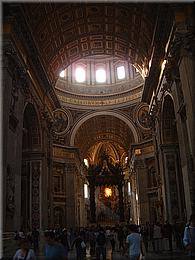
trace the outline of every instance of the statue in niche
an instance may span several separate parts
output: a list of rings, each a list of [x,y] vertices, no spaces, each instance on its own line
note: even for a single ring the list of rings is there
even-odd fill
[[[12,171],[10,166],[8,164],[7,168],[6,189],[6,208],[9,214],[9,215],[13,216],[14,215],[15,207],[14,194],[15,190],[14,181],[14,176],[13,171]]]

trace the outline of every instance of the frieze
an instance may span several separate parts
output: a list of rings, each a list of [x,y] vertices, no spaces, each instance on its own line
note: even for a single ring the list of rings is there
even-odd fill
[[[82,97],[75,96],[71,97],[67,97],[63,95],[58,95],[59,100],[65,103],[71,104],[73,105],[88,106],[92,107],[105,106],[111,106],[124,103],[130,102],[141,98],[142,92],[133,95],[127,96],[126,96],[119,98],[112,98],[106,99],[100,98],[100,100],[93,100],[91,99],[89,100],[84,97],[80,98]]]
[[[64,148],[58,147],[53,147],[53,157],[66,159],[66,158],[70,159],[74,159],[75,157],[74,153],[72,152],[65,151]]]
[[[147,154],[154,153],[154,146],[152,145],[150,146],[149,146],[142,148],[142,154],[146,154],[145,155]]]

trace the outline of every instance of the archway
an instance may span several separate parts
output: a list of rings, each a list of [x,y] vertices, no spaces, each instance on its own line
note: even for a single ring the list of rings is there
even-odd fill
[[[76,134],[79,129],[84,123],[90,119],[100,116],[111,116],[115,117],[116,121],[118,119],[123,122],[129,127],[129,131],[131,131],[133,136],[134,140],[135,143],[139,141],[140,138],[139,137],[135,126],[134,123],[123,115],[112,111],[101,111],[93,113],[87,115],[80,120],[78,122],[73,128],[71,135],[70,141],[70,145],[73,146],[75,145],[75,138]]]
[[[126,166],[126,162],[125,158],[127,158],[129,149],[132,143],[138,142],[138,136],[133,123],[122,115],[109,111],[104,112],[102,111],[86,117],[79,121],[73,130],[71,138],[72,144],[80,150],[81,159],[87,159],[89,165],[89,169],[93,169],[104,167],[105,165],[102,166],[102,158],[105,154],[109,157],[108,168],[113,169],[111,171],[119,166],[124,170]],[[100,172],[95,182],[93,178],[96,174],[96,170],[92,170],[92,179],[90,173],[88,177],[90,193],[90,200],[91,222],[104,223],[116,223],[124,220],[124,217],[129,209],[124,206],[125,196],[124,187],[125,183],[123,180],[124,174],[122,169],[120,174],[112,174],[102,177]],[[109,187],[112,191],[112,196],[104,197],[104,190]]]
[[[22,150],[22,160],[21,183],[21,227],[25,230],[29,230],[33,227],[40,228],[40,184],[41,162],[40,156],[41,144],[41,140],[40,129],[37,114],[35,109],[32,104],[28,104],[25,108],[23,120],[23,127]]]
[[[177,123],[175,115],[174,103],[170,95],[167,95],[164,99],[163,109],[162,116],[162,141],[163,145],[162,146],[164,165],[165,192],[166,196],[167,212],[167,218],[172,222],[185,220],[185,208],[184,199],[182,195],[184,190],[181,169],[179,146],[178,136],[177,129]]]

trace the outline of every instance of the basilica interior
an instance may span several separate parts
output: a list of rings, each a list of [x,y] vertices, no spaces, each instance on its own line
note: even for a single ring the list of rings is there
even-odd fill
[[[177,3],[57,3],[53,2],[43,3],[3,3],[2,48],[2,166],[3,234],[8,236],[15,230],[29,230],[35,227],[40,230],[58,226],[75,228],[88,226],[93,224],[112,225],[119,223],[134,223],[139,224],[158,221],[187,222],[191,213],[195,210],[195,123],[194,52],[195,48],[193,4]]]

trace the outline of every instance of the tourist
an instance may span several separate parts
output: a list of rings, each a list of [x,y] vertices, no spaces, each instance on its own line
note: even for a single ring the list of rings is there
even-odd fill
[[[68,253],[70,249],[69,241],[68,238],[68,234],[67,229],[64,228],[62,231],[62,232],[59,236],[59,242],[64,246],[65,252],[65,256],[67,260],[68,258]]]
[[[93,256],[95,255],[95,250],[96,240],[95,231],[93,227],[89,230],[89,239],[90,251],[90,255]]]
[[[162,231],[162,232],[164,244],[164,249],[167,249],[167,243],[166,243],[168,239],[169,247],[169,251],[172,251],[173,250],[172,243],[172,237],[173,229],[171,224],[170,224],[167,220],[163,226]]]
[[[52,231],[46,231],[44,234],[46,243],[45,248],[45,255],[46,259],[51,260],[66,260],[66,253],[64,248],[62,244],[57,241],[56,241],[55,237],[55,233]]]
[[[190,218],[189,225],[186,226],[184,232],[183,242],[186,249],[189,253],[189,257],[192,259],[195,259],[195,214],[192,214]]]
[[[118,229],[118,232],[117,236],[118,234],[117,238],[118,236],[119,248],[120,253],[122,248],[122,252],[124,252],[124,233],[122,225],[121,227],[120,225]]]
[[[130,224],[129,229],[130,234],[127,236],[126,240],[127,246],[128,244],[129,253],[128,255],[130,260],[139,260],[141,255],[144,257],[145,253],[143,251],[141,246],[142,242],[141,240],[141,236],[138,232],[137,226],[134,224]]]
[[[100,228],[98,234],[97,232],[96,243],[96,259],[99,260],[102,254],[103,260],[106,260],[106,236],[104,231],[103,228]]]
[[[20,249],[17,250],[13,258],[13,260],[35,260],[36,258],[35,254],[33,250],[34,249],[30,249],[30,244],[29,240],[25,238],[21,238],[20,240],[19,238],[19,243]]]
[[[75,245],[76,250],[76,254],[77,258],[75,259],[79,260],[82,260],[86,258],[86,245],[82,236],[83,234],[83,232],[80,232],[76,237],[71,246],[71,250]]]
[[[112,254],[115,250],[115,230],[113,227],[110,232],[110,237],[109,237],[112,249]]]
[[[33,245],[34,251],[37,252],[39,248],[39,232],[34,226],[32,233],[31,232],[31,237]]]

